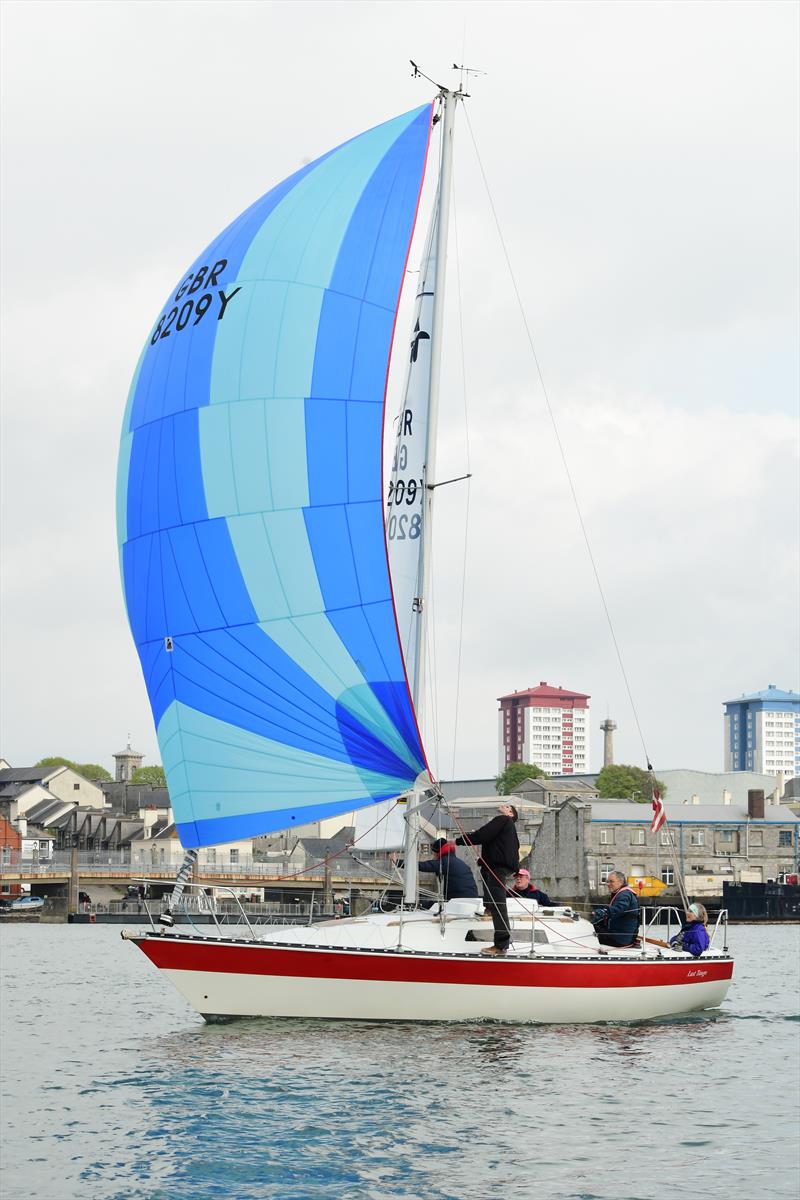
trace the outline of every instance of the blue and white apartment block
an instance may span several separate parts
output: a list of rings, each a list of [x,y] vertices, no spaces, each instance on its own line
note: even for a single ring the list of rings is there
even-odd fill
[[[780,690],[772,683],[765,690],[725,702],[724,729],[724,770],[729,771],[753,771],[777,776],[781,772],[786,779],[800,775],[800,693]]]

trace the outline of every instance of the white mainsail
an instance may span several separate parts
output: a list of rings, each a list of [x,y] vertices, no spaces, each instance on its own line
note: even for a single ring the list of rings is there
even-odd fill
[[[439,232],[439,196],[438,192],[421,262],[412,330],[408,353],[405,385],[396,425],[394,452],[386,504],[387,541],[395,609],[410,690],[416,704],[419,699],[421,613],[424,599],[423,572],[423,537],[426,512],[425,493],[430,404],[434,309]]]

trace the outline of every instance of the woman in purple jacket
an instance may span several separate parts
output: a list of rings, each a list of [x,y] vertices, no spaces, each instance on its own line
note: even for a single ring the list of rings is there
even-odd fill
[[[685,913],[685,918],[680,931],[670,942],[671,947],[688,953],[695,957],[699,957],[709,946],[710,940],[706,925],[708,918],[707,912],[703,905],[694,902]]]

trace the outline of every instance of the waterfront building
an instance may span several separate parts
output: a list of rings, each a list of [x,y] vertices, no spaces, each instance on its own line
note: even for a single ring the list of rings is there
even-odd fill
[[[19,831],[7,818],[0,816],[0,862],[4,865],[16,860],[20,854],[22,838]]]
[[[60,803],[63,812],[74,806],[103,808],[108,806],[102,791],[98,785],[86,779],[70,767],[53,765],[24,768],[7,767],[0,771],[0,808],[12,822],[29,814],[45,802],[52,804]]]
[[[550,685],[543,681],[536,687],[499,697],[499,769],[501,773],[511,762],[528,762],[540,766],[548,775],[582,773],[588,769],[589,739],[589,695]]]
[[[669,838],[673,837],[679,872],[690,897],[721,897],[724,882],[783,882],[800,869],[800,821],[786,806],[766,803],[762,792],[754,792],[746,804],[666,803],[668,825],[653,836],[650,831],[651,806],[626,800],[585,803],[574,796],[557,807],[544,810],[535,837],[529,868],[551,897],[565,899],[603,897],[609,872],[617,869],[630,878],[654,877],[677,892],[676,869]]]
[[[170,809],[166,815],[156,820],[146,822],[140,835],[130,840],[130,859],[132,864],[140,863],[144,866],[171,866],[177,870],[182,864],[186,852],[180,842]],[[217,866],[221,869],[236,868],[240,863],[252,861],[254,839],[248,838],[216,846],[201,848],[198,853],[198,867]]]
[[[765,690],[725,702],[724,725],[724,766],[726,771],[755,771],[788,778],[800,775],[800,694],[779,689],[772,683]]]

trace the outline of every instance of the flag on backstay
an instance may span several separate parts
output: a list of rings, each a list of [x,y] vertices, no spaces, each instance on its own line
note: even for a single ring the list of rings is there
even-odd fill
[[[651,826],[651,833],[655,833],[666,823],[666,811],[659,790],[654,788],[652,801],[653,815]]]

